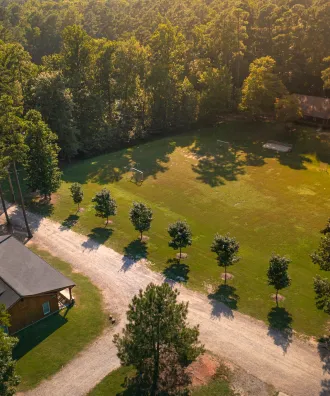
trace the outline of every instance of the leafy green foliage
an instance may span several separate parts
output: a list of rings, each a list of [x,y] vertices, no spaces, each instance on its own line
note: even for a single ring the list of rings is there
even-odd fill
[[[326,312],[330,313],[330,283],[328,279],[326,278],[322,278],[318,275],[313,279],[314,283],[314,290],[316,294],[317,304],[318,307],[325,310]]]
[[[107,219],[107,225],[109,221],[109,216],[113,216],[116,215],[117,211],[117,205],[115,200],[111,196],[110,191],[104,188],[102,191],[98,192],[92,200],[95,204],[94,208],[96,212],[96,216]]]
[[[298,99],[293,95],[286,95],[281,98],[276,98],[275,105],[276,118],[280,121],[286,124],[294,122],[298,120],[303,116],[301,108]]]
[[[152,210],[148,206],[143,203],[139,202],[133,202],[133,206],[130,210],[129,216],[132,223],[135,229],[140,232],[141,236],[141,240],[142,240],[142,236],[144,231],[148,231],[150,229],[153,216]]]
[[[180,257],[179,255],[180,259],[181,257],[182,248],[184,248],[191,245],[192,243],[192,234],[189,225],[184,221],[178,221],[174,223],[169,225],[168,230],[168,232],[169,236],[173,239],[169,242],[169,246],[173,248],[175,250],[179,249],[180,251]]]
[[[254,116],[267,113],[273,113],[276,99],[280,98],[287,93],[286,89],[279,77],[275,72],[276,61],[268,56],[257,59],[251,63],[249,70],[250,70],[250,75],[245,79],[242,91],[242,100],[240,106],[241,110],[251,112]]]
[[[288,258],[273,254],[270,259],[268,271],[267,270],[268,284],[275,287],[276,293],[276,302],[278,305],[278,291],[291,285],[291,280],[288,274],[288,268],[290,261]]]
[[[43,121],[40,113],[34,110],[30,110],[25,116],[26,124],[26,142],[29,148],[25,165],[27,176],[27,184],[32,191],[40,191],[40,193],[46,197],[49,197],[52,193],[56,192],[60,185],[61,181],[61,172],[58,166],[58,156],[59,148],[57,145],[57,136],[52,132],[44,121]]]
[[[84,194],[82,188],[82,186],[78,183],[73,183],[70,187],[71,196],[72,198],[74,203],[78,205],[78,209],[79,211],[79,206],[83,199]]]
[[[9,316],[5,309],[4,305],[0,304],[0,390],[0,394],[4,396],[11,396],[15,394],[17,385],[19,384],[20,380],[16,373],[16,363],[12,357],[12,352],[18,340],[16,338],[8,336],[4,331],[4,330],[1,326],[9,326]]]
[[[139,294],[133,298],[127,313],[127,323],[121,336],[118,334],[113,338],[118,350],[118,355],[123,365],[131,365],[135,367],[138,373],[139,388],[153,395],[164,393],[171,395],[186,388],[191,381],[185,370],[189,363],[195,360],[204,350],[198,340],[199,332],[198,327],[189,327],[187,323],[188,303],[178,303],[177,298],[180,293],[176,290],[172,290],[169,284],[165,283],[159,286],[149,284],[144,292],[140,290]]]
[[[330,234],[327,232],[321,239],[321,241],[319,247],[317,251],[311,254],[311,256],[313,263],[319,265],[322,270],[330,270]]]
[[[232,237],[228,234],[224,236],[217,233],[214,237],[211,247],[211,251],[217,254],[218,265],[225,268],[225,283],[227,278],[226,271],[227,273],[227,267],[239,261],[239,257],[237,255],[239,248],[239,244],[234,237]]]

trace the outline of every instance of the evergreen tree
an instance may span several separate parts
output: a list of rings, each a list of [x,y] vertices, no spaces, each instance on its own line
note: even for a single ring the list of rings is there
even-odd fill
[[[12,337],[8,336],[4,331],[4,327],[9,327],[9,316],[5,309],[4,305],[0,304],[0,396],[13,396],[16,392],[16,388],[20,381],[19,377],[16,373],[16,363],[12,357],[12,353],[13,349],[17,343],[19,339]]]
[[[199,332],[198,327],[189,327],[187,323],[188,303],[178,303],[177,298],[180,293],[176,290],[172,290],[168,283],[157,286],[152,284],[148,285],[145,291],[140,290],[139,294],[133,298],[127,313],[127,323],[121,336],[117,334],[114,338],[114,342],[118,350],[118,355],[123,365],[133,365],[138,373],[139,387],[138,394],[158,395],[163,394],[176,395],[185,390],[190,383],[190,379],[185,370],[189,363],[195,360],[205,350],[198,340]]]
[[[92,200],[92,202],[96,202],[94,207],[96,212],[96,216],[107,219],[106,224],[108,224],[109,220],[109,216],[113,216],[116,215],[117,211],[117,206],[116,202],[111,196],[110,191],[104,188],[102,191],[98,192]]]
[[[179,254],[179,260],[181,259],[182,253],[182,248],[186,248],[184,247],[189,246],[192,244],[192,234],[189,225],[184,221],[178,221],[174,223],[169,225],[168,230],[169,236],[173,239],[169,242],[169,246],[173,248],[175,250],[179,249],[180,253]]]
[[[143,203],[137,202],[133,202],[133,205],[131,209],[129,215],[130,219],[135,229],[136,230],[140,232],[141,241],[143,237],[143,232],[149,230],[151,226],[151,222],[153,218],[153,214],[151,209],[146,205]]]
[[[77,211],[79,211],[80,207],[80,203],[82,202],[84,194],[82,188],[82,186],[78,183],[73,183],[70,187],[71,196],[73,200],[74,203],[78,205],[78,207]]]
[[[326,278],[321,278],[318,274],[313,280],[314,286],[314,290],[316,294],[317,304],[318,307],[324,309],[325,312],[330,313],[330,283],[328,279]]]
[[[268,284],[275,287],[276,293],[276,303],[278,307],[278,291],[291,285],[291,280],[288,274],[288,266],[290,262],[288,258],[273,254],[270,259],[269,266],[267,273],[268,280]]]
[[[224,236],[220,235],[221,234],[216,234],[214,238],[213,242],[211,246],[211,251],[217,254],[218,265],[225,268],[225,285],[227,280],[227,267],[239,261],[239,257],[237,255],[239,248],[239,244],[234,237],[230,237],[228,234]]]
[[[27,184],[32,191],[39,191],[45,198],[50,197],[52,193],[56,192],[60,185],[61,181],[61,172],[58,166],[58,158],[59,148],[57,145],[57,137],[49,128],[42,119],[41,114],[35,110],[31,110],[25,115],[26,125],[26,143],[29,148],[25,165],[27,176]]]
[[[300,104],[297,98],[293,95],[286,95],[281,98],[277,98],[275,102],[275,106],[276,116],[277,120],[284,123],[287,128],[291,128],[293,122],[298,121],[303,116]]]

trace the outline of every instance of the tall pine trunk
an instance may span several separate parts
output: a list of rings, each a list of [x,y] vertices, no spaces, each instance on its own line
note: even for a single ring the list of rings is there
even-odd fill
[[[5,202],[3,195],[3,192],[1,186],[0,187],[0,195],[2,204],[6,219],[7,224],[10,224],[10,220],[8,214]]]
[[[28,236],[28,238],[32,238],[32,234],[29,226],[25,209],[24,201],[22,193],[18,176],[16,166],[15,160],[13,163],[13,166],[16,182],[20,198],[23,215],[25,223]]]

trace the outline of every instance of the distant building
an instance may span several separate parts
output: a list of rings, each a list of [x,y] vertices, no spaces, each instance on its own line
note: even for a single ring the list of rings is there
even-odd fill
[[[325,126],[330,127],[330,98],[325,98],[313,96],[296,94],[296,98],[297,97],[301,106],[302,111],[303,115],[303,119],[308,122]]]
[[[75,284],[31,251],[12,236],[0,236],[0,304],[4,304],[10,316],[11,327],[7,331],[12,334],[58,311],[62,306],[71,304],[72,300],[72,295],[71,291]],[[69,293],[64,293],[66,288]]]

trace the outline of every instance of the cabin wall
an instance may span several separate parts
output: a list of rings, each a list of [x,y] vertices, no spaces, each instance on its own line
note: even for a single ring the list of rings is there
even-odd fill
[[[39,320],[42,319],[59,310],[58,299],[57,293],[53,293],[51,294],[46,294],[38,296],[26,297],[18,302],[12,307],[8,311],[11,316],[10,319],[11,326],[9,328],[9,334],[12,334],[20,330],[25,327],[30,325]],[[48,301],[50,306],[50,311],[48,315],[44,315],[43,310],[43,303]]]

